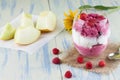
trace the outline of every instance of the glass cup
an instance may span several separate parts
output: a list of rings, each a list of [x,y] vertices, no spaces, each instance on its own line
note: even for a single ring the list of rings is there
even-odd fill
[[[72,29],[72,37],[74,44],[75,47],[80,54],[84,56],[93,57],[98,56],[106,49],[108,42],[108,41],[110,34],[109,22],[107,18],[104,16],[100,14],[96,13],[79,13],[75,16]]]

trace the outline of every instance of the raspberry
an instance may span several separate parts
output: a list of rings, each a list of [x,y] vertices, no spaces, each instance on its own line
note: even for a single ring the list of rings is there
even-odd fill
[[[100,67],[104,67],[106,65],[105,61],[101,60],[101,62],[100,60],[98,66]]]
[[[87,14],[85,13],[81,13],[80,15],[80,19],[85,20],[86,20],[87,16]]]
[[[88,26],[93,27],[94,27],[94,26],[96,22],[96,20],[94,19],[90,19],[87,23]]]
[[[77,62],[79,63],[83,63],[84,62],[84,58],[80,56],[77,58]]]
[[[72,73],[70,71],[66,71],[65,75],[63,75],[67,78],[71,78],[72,77]]]
[[[101,20],[105,19],[105,17],[101,15],[97,16],[98,21],[99,20]]]
[[[59,49],[55,48],[52,49],[53,54],[57,55],[58,53],[59,55]]]
[[[91,62],[87,62],[86,65],[86,69],[92,69],[93,66]]]
[[[60,64],[60,59],[57,57],[56,57],[52,59],[52,62],[55,64]]]

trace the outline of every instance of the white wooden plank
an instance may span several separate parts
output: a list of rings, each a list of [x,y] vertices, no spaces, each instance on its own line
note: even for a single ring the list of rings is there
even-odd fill
[[[6,80],[10,79],[14,80],[20,78],[20,74],[21,70],[20,71],[17,57],[16,51],[11,50],[7,49],[3,49],[3,53],[1,53],[5,55],[0,57],[4,57],[4,61],[3,61],[1,66],[0,67],[0,71],[1,69],[0,74],[0,79],[2,80]]]
[[[48,48],[50,48],[50,49],[45,49],[45,48],[47,48],[46,46],[47,46],[47,45],[44,46],[44,49],[42,48],[36,54],[33,54],[33,55],[29,55],[25,53],[20,51],[18,52],[18,51],[13,51],[6,49],[5,50],[4,49],[0,51],[5,54],[4,55],[0,56],[4,58],[1,58],[1,66],[0,66],[0,70],[1,72],[0,72],[0,75],[1,77],[0,78],[1,80],[8,80],[8,79],[15,80],[17,79],[17,80],[37,80],[40,79],[40,80],[55,80],[56,78],[57,80],[61,80],[61,73],[60,74],[59,65],[55,65],[51,61],[53,57],[56,57],[52,54],[51,50],[53,50],[51,49],[52,47],[55,47],[55,41],[53,40],[52,42],[50,42],[50,45],[48,45]],[[48,54],[48,55],[44,55],[44,54]],[[44,49],[47,51],[44,51]],[[7,51],[6,53],[5,51]],[[48,62],[50,62],[49,64]],[[8,51],[10,51],[8,52]],[[7,55],[6,55],[7,54]],[[6,76],[7,76],[7,77]]]

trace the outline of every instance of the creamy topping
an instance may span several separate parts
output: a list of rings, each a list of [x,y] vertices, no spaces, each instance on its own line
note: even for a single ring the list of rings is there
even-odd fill
[[[93,45],[100,44],[105,44],[106,45],[107,44],[110,33],[110,30],[108,30],[106,35],[102,35],[98,38],[94,37],[93,38],[89,37],[85,37],[80,34],[79,33],[79,32],[74,29],[72,31],[72,36],[74,43],[77,43],[75,44],[80,45],[84,47],[89,47],[90,49]]]

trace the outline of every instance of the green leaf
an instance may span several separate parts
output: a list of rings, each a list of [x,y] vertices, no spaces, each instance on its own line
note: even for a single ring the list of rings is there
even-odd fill
[[[118,8],[106,10],[108,11],[104,13],[106,13],[106,15],[108,15],[120,10],[120,6],[116,7]],[[104,9],[104,11],[105,11],[105,10]]]
[[[93,8],[93,6],[89,5],[82,5],[84,6],[80,6],[79,9],[83,10],[86,9]]]
[[[94,6],[88,5],[82,5],[84,6],[80,6],[79,8],[81,11],[90,9],[103,10],[112,10],[117,9],[115,10],[120,9],[120,6],[108,6],[98,5]]]
[[[115,9],[119,7],[115,6],[111,6],[111,7],[100,5],[94,6],[95,9],[100,10],[104,10]]]

